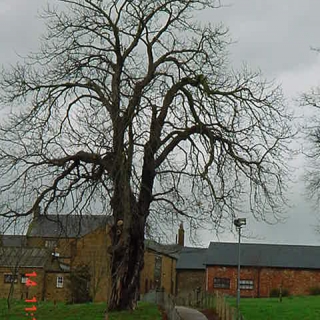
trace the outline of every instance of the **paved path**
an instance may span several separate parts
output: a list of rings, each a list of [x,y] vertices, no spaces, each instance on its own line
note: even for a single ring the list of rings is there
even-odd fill
[[[194,309],[189,308],[180,306],[176,306],[177,311],[183,320],[207,320],[207,318],[205,315],[198,311]]]

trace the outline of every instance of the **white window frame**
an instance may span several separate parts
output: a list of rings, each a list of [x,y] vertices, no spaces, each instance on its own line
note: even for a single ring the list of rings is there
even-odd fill
[[[21,284],[26,284],[28,277],[27,278],[25,274],[21,274]]]
[[[45,240],[45,247],[48,248],[52,249],[56,247],[57,245],[57,241],[55,240]]]
[[[253,290],[254,288],[254,280],[250,279],[240,279],[240,290]]]
[[[59,288],[63,288],[64,283],[64,279],[63,276],[57,276],[56,283],[56,287]]]

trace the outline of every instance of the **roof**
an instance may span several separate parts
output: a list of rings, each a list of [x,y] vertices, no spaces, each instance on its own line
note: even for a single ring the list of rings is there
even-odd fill
[[[205,268],[205,264],[206,254],[207,248],[199,248],[187,247],[183,247],[180,253],[180,254],[179,258],[177,262],[176,269],[183,269],[204,270]]]
[[[33,219],[29,228],[28,236],[40,237],[49,237],[58,238],[63,237],[72,238],[81,237],[89,233],[94,231],[98,228],[104,226],[111,221],[112,218],[110,216],[102,215],[64,215],[40,215]]]
[[[153,240],[145,240],[145,248],[152,250],[161,254],[163,254],[171,257],[175,259],[178,259],[180,252],[182,248],[181,245],[175,244],[160,244]]]
[[[17,247],[26,246],[26,236],[20,235],[0,235],[0,245],[6,247]]]
[[[50,254],[46,249],[29,247],[28,248],[8,247],[0,247],[0,266],[9,267],[39,267],[44,267],[49,258]]]
[[[241,253],[240,260],[242,266],[252,266],[269,267],[288,268],[313,269],[320,269],[320,246],[285,245],[265,244],[246,244],[241,243]],[[238,243],[219,243],[211,242],[207,251],[207,257],[205,263],[208,265],[236,266],[238,262]]]

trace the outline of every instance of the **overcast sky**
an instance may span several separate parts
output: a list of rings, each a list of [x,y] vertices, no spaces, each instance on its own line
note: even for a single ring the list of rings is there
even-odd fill
[[[320,2],[313,0],[267,0],[222,0],[223,8],[202,14],[201,19],[209,21],[214,24],[221,22],[228,27],[234,43],[230,46],[231,62],[236,68],[244,62],[253,69],[260,69],[267,78],[273,79],[282,84],[289,105],[300,114],[309,112],[298,107],[294,99],[302,92],[307,91],[313,86],[320,85],[320,56],[309,48],[320,46],[319,32],[320,28]],[[255,242],[301,244],[309,244],[314,245],[320,243],[320,236],[314,230],[319,214],[319,208],[313,208],[304,195],[304,186],[301,177],[305,163],[303,156],[297,155],[293,162],[296,168],[293,177],[296,182],[290,186],[289,202],[292,207],[285,213],[287,217],[286,222],[274,226],[256,222],[244,212],[238,215],[248,217],[247,233],[255,237],[244,241]],[[38,13],[45,4],[45,0],[0,0],[0,64],[7,65],[16,61],[17,57],[16,53],[25,54],[31,50],[36,50],[39,43],[38,39],[43,30],[43,22],[37,18]],[[203,232],[200,238],[204,246],[210,241],[217,241],[216,235]],[[227,232],[220,236],[220,241],[235,241],[234,235]],[[49,0],[52,4],[56,0]]]

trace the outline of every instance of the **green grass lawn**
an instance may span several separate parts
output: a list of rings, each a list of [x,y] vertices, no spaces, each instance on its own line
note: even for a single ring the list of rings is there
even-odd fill
[[[285,297],[281,303],[280,303],[278,298],[271,298],[249,299],[245,298],[241,299],[240,306],[241,312],[245,318],[245,320],[315,320],[320,319],[320,296],[306,296],[304,297]],[[236,305],[235,299],[231,299],[227,302],[234,306]]]
[[[106,307],[106,303],[94,303],[84,304],[68,305],[60,303],[54,306],[52,302],[39,302],[37,305],[37,309],[35,316],[37,320],[61,320],[59,319],[68,320],[103,320],[103,314]],[[126,311],[110,313],[109,318],[111,320],[161,320],[161,316],[156,305],[140,302],[137,309],[133,313]],[[30,306],[22,301],[17,301],[13,302],[10,312],[7,309],[6,299],[0,299],[0,320],[30,320],[31,316],[26,316],[24,308]]]

